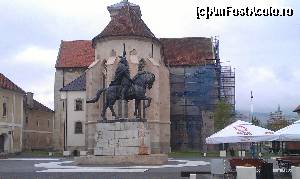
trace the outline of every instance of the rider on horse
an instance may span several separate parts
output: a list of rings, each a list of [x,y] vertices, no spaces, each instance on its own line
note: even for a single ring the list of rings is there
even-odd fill
[[[123,55],[124,56],[119,56],[120,60],[117,68],[115,72],[114,80],[111,83],[111,85],[119,85],[121,88],[121,98],[123,101],[126,97],[130,87],[133,83],[132,79],[130,78],[130,74],[128,62],[126,58],[126,53],[124,50]]]

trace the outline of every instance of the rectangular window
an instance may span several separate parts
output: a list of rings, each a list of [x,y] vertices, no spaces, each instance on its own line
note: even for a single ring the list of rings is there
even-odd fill
[[[75,102],[75,111],[83,111],[83,100],[81,99],[76,99]]]
[[[82,126],[82,122],[76,122],[75,125],[75,134],[82,134],[83,133]]]
[[[5,102],[4,101],[2,107],[3,105],[3,111],[2,116],[5,117],[7,116],[7,103]]]

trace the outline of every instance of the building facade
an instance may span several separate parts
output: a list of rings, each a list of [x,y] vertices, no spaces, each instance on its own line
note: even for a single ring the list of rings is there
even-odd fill
[[[64,141],[64,146],[65,146],[64,150],[73,151],[78,154],[78,151],[82,151],[86,150],[85,134],[86,122],[86,73],[83,73],[80,77],[76,79],[61,89],[61,99],[64,100],[65,106],[64,110],[66,118],[65,125],[66,126],[64,136],[65,134]]]
[[[25,119],[23,123],[23,150],[52,150],[53,148],[52,142],[53,130],[54,115],[54,111],[45,106],[37,101],[33,99],[33,93],[29,92],[25,95],[24,106],[24,113]]]
[[[2,74],[0,73],[0,116],[0,152],[9,153],[14,153],[21,152],[22,150],[23,123],[23,97],[25,93],[21,88],[16,85]]]
[[[145,112],[151,131],[151,141],[152,153],[166,153],[170,151],[170,135],[169,131],[170,126],[169,85],[169,74],[164,62],[161,43],[154,35],[146,25],[141,18],[140,7],[123,0],[122,2],[108,7],[111,16],[111,20],[104,30],[91,41],[80,41],[62,42],[56,66],[55,89],[55,131],[53,136],[55,145],[57,149],[65,149],[68,147],[66,141],[71,140],[65,135],[70,133],[65,130],[69,128],[69,122],[68,117],[74,111],[65,112],[66,106],[70,105],[66,100],[61,97],[66,86],[86,72],[86,88],[85,92],[86,98],[90,98],[94,97],[98,89],[108,86],[113,78],[116,67],[119,61],[119,57],[123,52],[125,46],[131,77],[137,74],[139,61],[143,59],[145,63],[144,71],[149,71],[155,74],[156,79],[152,89],[146,94],[152,98],[151,106]],[[94,136],[95,132],[95,123],[99,118],[103,103],[103,99],[100,99],[98,103],[94,104],[90,104],[86,106],[84,123],[85,137],[85,150],[92,151],[94,147],[95,141]],[[128,104],[127,118],[133,118],[134,103],[131,100]],[[72,91],[65,92],[65,98],[70,101]],[[111,115],[108,110],[107,116],[109,119]]]

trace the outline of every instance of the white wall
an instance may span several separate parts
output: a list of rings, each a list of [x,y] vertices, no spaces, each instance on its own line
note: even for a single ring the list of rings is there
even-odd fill
[[[71,91],[67,92],[67,145],[68,147],[85,146],[85,126],[86,102],[85,95],[86,97],[85,91]],[[79,98],[83,99],[83,111],[75,111],[75,101],[78,97]],[[81,134],[75,134],[75,123],[79,121],[81,121],[83,125],[82,128],[83,133]]]
[[[138,59],[145,58],[143,59],[151,58],[159,64],[161,61],[161,46],[155,42],[153,42],[149,39],[142,39],[144,40],[138,39],[131,39],[125,38],[123,39],[110,39],[103,41],[97,43],[95,51],[95,56],[96,60],[101,60],[105,59],[108,60],[108,58],[112,56],[111,55],[112,50],[115,50],[117,56],[122,56],[123,52],[123,43],[125,43],[126,47],[126,54],[127,52],[126,58],[130,57],[130,52],[134,49],[136,50]],[[153,58],[152,55],[152,43],[153,45]]]

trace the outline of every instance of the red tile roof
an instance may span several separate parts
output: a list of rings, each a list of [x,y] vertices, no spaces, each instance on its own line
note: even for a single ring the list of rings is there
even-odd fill
[[[11,81],[1,73],[0,74],[0,88],[1,88],[5,89],[10,90],[21,93],[25,93],[26,92]]]
[[[95,45],[97,40],[100,39],[107,37],[116,36],[135,36],[149,38],[156,40],[157,40],[155,36],[150,30],[141,18],[139,14],[134,10],[135,9],[128,4],[120,8],[118,13],[112,17],[110,22],[100,34],[93,38],[93,46]]]
[[[214,57],[214,51],[213,53],[212,43],[210,38],[198,37],[190,37],[188,38],[161,38],[160,40],[163,46],[164,51],[165,63],[167,65],[173,66],[190,65],[201,65],[206,64],[212,62],[205,60],[208,59],[213,59]]]
[[[212,43],[210,38],[198,37],[194,37],[190,38],[163,38],[159,39],[161,42],[164,50],[165,64],[170,66],[191,65],[201,65],[209,63],[206,59],[213,59],[213,52]],[[92,42],[89,40],[77,40],[75,41],[62,41],[60,49],[59,56],[56,66],[57,68],[70,67],[88,67],[94,60],[94,50],[92,47]]]
[[[55,112],[49,108],[41,103],[35,100],[33,100],[33,109],[36,110],[48,112]]]
[[[88,67],[94,60],[95,59],[94,54],[94,50],[92,47],[92,42],[89,40],[77,40],[75,41],[61,41],[61,42],[58,59],[56,63],[56,68],[79,67]]]

